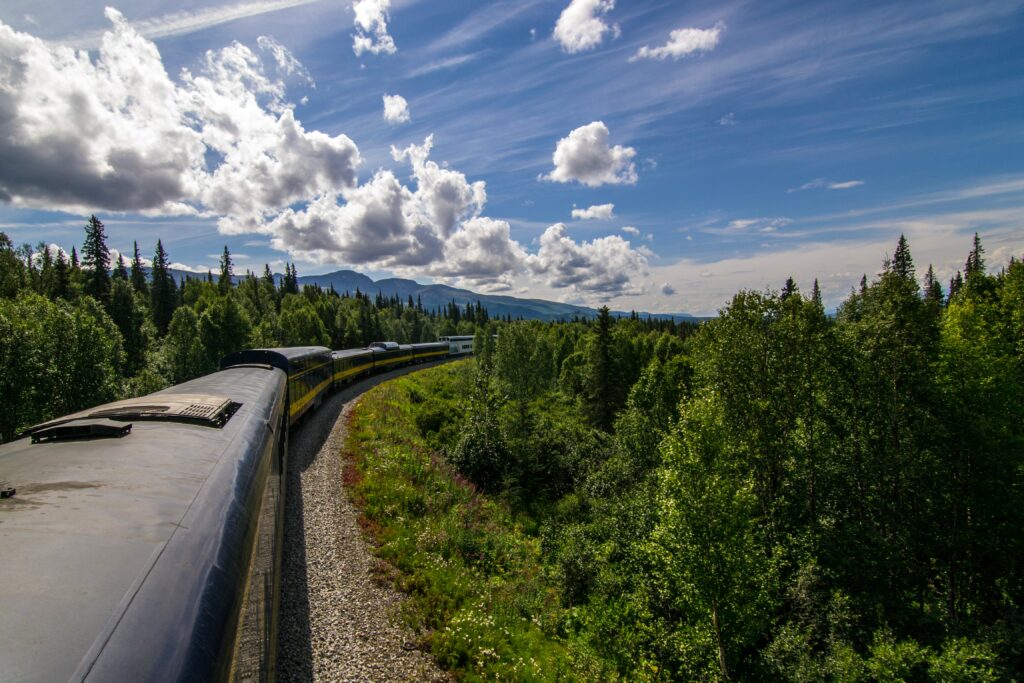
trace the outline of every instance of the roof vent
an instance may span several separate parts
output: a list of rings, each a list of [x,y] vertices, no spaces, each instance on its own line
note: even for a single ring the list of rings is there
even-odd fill
[[[92,419],[97,426],[112,421],[122,422],[133,421],[167,421],[221,428],[242,405],[225,397],[200,394],[157,394],[112,403],[32,427],[21,434],[35,437],[46,432],[52,433],[53,428],[75,422],[79,431],[84,427],[81,422]],[[63,438],[79,438],[91,436],[113,436],[109,431],[98,428],[91,433],[87,432],[75,437],[71,437],[70,430]],[[126,432],[115,436],[123,436]]]

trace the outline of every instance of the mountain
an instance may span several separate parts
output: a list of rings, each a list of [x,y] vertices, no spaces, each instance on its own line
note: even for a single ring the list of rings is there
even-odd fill
[[[315,284],[325,288],[333,287],[339,293],[360,291],[374,297],[380,292],[386,297],[399,296],[404,302],[411,296],[414,301],[418,298],[426,309],[443,307],[453,301],[461,307],[479,301],[492,317],[509,315],[513,318],[536,319],[547,321],[596,316],[597,310],[593,308],[538,299],[526,299],[503,295],[484,294],[440,284],[424,285],[409,279],[388,278],[375,281],[363,274],[350,270],[340,270],[325,274],[298,277],[300,285]],[[686,314],[650,314],[656,318],[670,318],[674,320],[698,320],[693,316]],[[613,311],[613,315],[629,315],[629,312]]]
[[[299,276],[299,285],[317,285],[325,289],[333,288],[338,293],[361,291],[375,298],[379,291],[386,297],[398,296],[404,302],[411,296],[414,301],[419,299],[426,309],[442,308],[453,301],[463,309],[468,304],[481,303],[492,317],[501,316],[548,321],[567,320],[575,317],[595,317],[598,311],[594,308],[539,299],[526,299],[504,295],[482,294],[459,288],[438,284],[424,285],[413,280],[398,278],[387,278],[376,281],[362,273],[350,270],[340,270],[320,275]],[[642,317],[650,316],[657,319],[665,319],[697,321],[705,319],[686,314],[640,313]],[[183,282],[186,278],[205,279],[208,275],[172,269],[171,273],[177,282]],[[614,316],[628,316],[631,312],[611,311]],[[275,280],[279,285],[283,276],[275,272]],[[236,285],[244,276],[234,275]],[[213,276],[215,282],[218,276],[215,272]]]

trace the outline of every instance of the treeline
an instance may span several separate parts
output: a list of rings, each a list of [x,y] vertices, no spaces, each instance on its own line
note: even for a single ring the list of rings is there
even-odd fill
[[[557,586],[561,611],[543,622],[549,636],[568,647],[580,677],[603,680],[986,681],[1019,679],[1024,667],[1024,264],[1017,260],[989,275],[977,236],[963,269],[945,293],[930,267],[921,288],[907,241],[903,238],[875,281],[862,280],[832,318],[825,313],[816,287],[806,296],[791,279],[780,292],[739,292],[717,317],[688,337],[642,331],[635,320],[613,320],[606,312],[590,327],[514,323],[480,339],[477,371],[464,419],[448,419],[423,407],[417,422],[430,441],[477,487],[504,500],[519,523],[502,533],[487,527],[490,546],[511,545],[522,527],[537,536],[548,585]],[[503,570],[468,554],[460,561],[498,582]]]
[[[6,441],[30,425],[116,399],[144,394],[215,370],[222,356],[243,348],[314,345],[342,348],[364,347],[372,341],[393,340],[402,343],[434,341],[441,335],[472,334],[478,325],[490,322],[489,312],[478,303],[461,307],[454,304],[428,311],[420,302],[359,292],[343,294],[313,286],[300,287],[295,266],[290,263],[278,284],[267,265],[260,276],[247,272],[236,285],[231,255],[225,246],[218,272],[177,281],[171,272],[169,256],[158,239],[148,275],[136,242],[130,262],[121,257],[112,263],[103,224],[93,215],[87,222],[81,252],[73,246],[69,256],[41,244],[16,246],[0,231],[0,391],[5,403],[0,415],[0,441]]]

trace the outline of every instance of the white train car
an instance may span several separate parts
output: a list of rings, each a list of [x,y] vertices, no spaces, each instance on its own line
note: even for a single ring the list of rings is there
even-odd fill
[[[457,336],[444,336],[440,338],[440,342],[447,342],[449,345],[449,356],[472,354],[474,350],[473,346],[474,342],[474,335],[459,335]]]

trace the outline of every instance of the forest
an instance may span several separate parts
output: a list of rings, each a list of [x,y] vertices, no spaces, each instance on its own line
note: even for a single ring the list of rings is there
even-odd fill
[[[644,329],[637,321],[602,315],[590,325],[515,321],[480,334],[475,361],[420,373],[371,391],[355,418],[347,475],[378,544],[383,574],[412,596],[406,616],[435,656],[465,680],[1018,681],[1024,669],[1024,550],[1022,546],[1024,413],[1024,264],[1016,260],[989,274],[977,235],[961,272],[943,289],[930,266],[920,284],[907,241],[902,237],[876,279],[863,278],[832,317],[824,312],[816,285],[807,296],[789,279],[780,291],[743,291],[700,329],[669,332]]]
[[[136,244],[132,259],[112,262],[101,221],[89,218],[80,254],[14,244],[0,232],[0,438],[7,441],[32,424],[114,399],[139,395],[215,370],[220,357],[239,348],[315,344],[351,349],[381,339],[411,342],[476,333],[476,359],[424,372],[374,389],[357,415],[345,471],[384,561],[380,573],[411,594],[408,618],[437,657],[462,678],[627,680],[986,681],[1019,679],[1024,669],[1024,460],[1024,264],[1015,259],[990,269],[976,235],[963,268],[944,288],[930,266],[921,279],[903,237],[876,277],[865,276],[833,315],[824,310],[816,284],[805,294],[790,278],[779,291],[739,291],[713,320],[698,326],[609,315],[562,323],[492,320],[481,306],[426,310],[416,302],[299,287],[293,265],[279,284],[268,268],[235,281],[231,256],[225,247],[219,272],[176,282],[160,241],[147,268]]]

